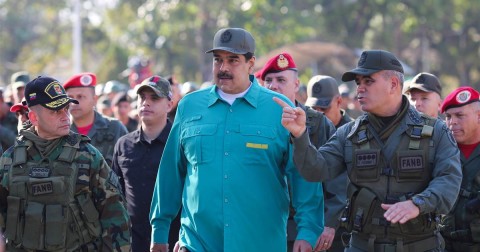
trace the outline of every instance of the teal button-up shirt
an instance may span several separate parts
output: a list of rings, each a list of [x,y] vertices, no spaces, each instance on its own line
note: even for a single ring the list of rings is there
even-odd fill
[[[276,96],[290,103],[287,98],[260,86],[252,77],[253,84],[243,98],[237,98],[232,105],[222,100],[218,94],[215,86],[186,95],[179,104],[176,117],[162,157],[152,200],[150,216],[152,228],[152,243],[166,243],[170,223],[174,218],[182,205],[180,243],[192,251],[286,251],[286,224],[289,208],[289,195],[287,181],[291,183],[292,204],[296,209],[295,219],[298,224],[299,231],[297,239],[307,240],[313,246],[323,230],[323,195],[321,184],[306,182],[299,174],[293,164],[292,146],[289,140],[289,133],[281,124],[282,108],[273,101],[272,97]]]

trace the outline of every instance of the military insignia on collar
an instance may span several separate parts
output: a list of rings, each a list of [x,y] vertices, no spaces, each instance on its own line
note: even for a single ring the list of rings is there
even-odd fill
[[[232,35],[230,31],[225,31],[221,36],[220,40],[221,40],[222,43],[226,43],[230,42],[230,41],[232,37]]]
[[[277,66],[282,69],[288,67],[289,63],[288,59],[282,54],[280,54],[277,60]]]
[[[359,60],[358,65],[359,66],[361,66],[365,63],[367,56],[368,53],[367,52],[363,52]]]
[[[466,90],[462,91],[456,95],[456,100],[457,102],[463,104],[461,103],[465,103],[470,100],[471,95],[473,95],[469,92],[471,91]]]
[[[80,83],[84,86],[89,86],[92,82],[93,80],[91,76],[87,74],[83,75],[80,78]]]

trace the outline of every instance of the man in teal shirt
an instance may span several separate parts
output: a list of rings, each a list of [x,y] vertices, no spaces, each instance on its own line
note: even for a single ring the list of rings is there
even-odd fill
[[[278,97],[293,106],[287,98],[260,86],[250,73],[254,65],[255,42],[250,32],[237,28],[226,28],[217,32],[214,38],[213,49],[206,53],[213,52],[213,73],[215,86],[189,94],[180,101],[175,120],[160,165],[151,206],[152,243],[151,251],[167,251],[168,230],[171,222],[182,205],[180,240],[181,251],[286,251],[286,225],[289,208],[288,182],[292,188],[292,203],[296,211],[295,219],[298,224],[296,251],[311,251],[323,229],[323,195],[321,184],[306,182],[298,173],[293,165],[292,152],[288,131],[282,126],[280,120],[282,109],[273,102],[272,97]]]

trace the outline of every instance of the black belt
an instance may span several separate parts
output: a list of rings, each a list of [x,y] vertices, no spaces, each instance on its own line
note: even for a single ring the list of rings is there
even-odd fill
[[[440,242],[437,236],[432,236],[432,237],[417,241],[404,244],[397,243],[393,244],[389,243],[376,243],[369,245],[369,241],[361,238],[356,235],[352,235],[351,241],[350,245],[353,247],[358,248],[365,251],[369,251],[371,250],[370,246],[373,246],[373,251],[378,252],[410,252],[427,251],[439,248],[440,246]]]

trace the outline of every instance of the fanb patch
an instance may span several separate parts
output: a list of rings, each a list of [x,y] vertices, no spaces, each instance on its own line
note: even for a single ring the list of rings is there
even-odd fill
[[[418,170],[423,168],[423,157],[421,156],[404,156],[399,158],[399,169],[402,171],[414,170]]]
[[[378,162],[378,153],[376,152],[370,152],[366,153],[356,153],[355,156],[356,166],[359,167],[367,167],[376,166]]]
[[[50,175],[50,170],[49,168],[41,167],[32,167],[30,171],[29,176],[33,178],[48,178]]]
[[[46,182],[34,184],[31,185],[31,193],[34,195],[40,195],[53,193],[53,185],[51,181],[47,181],[49,182]]]

